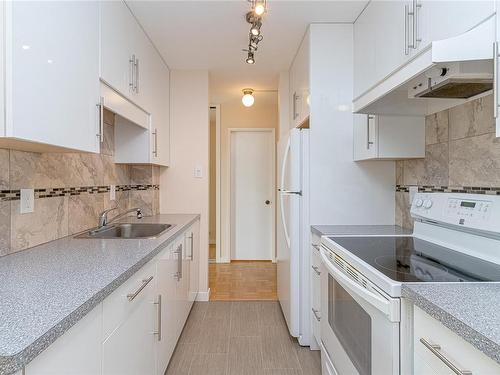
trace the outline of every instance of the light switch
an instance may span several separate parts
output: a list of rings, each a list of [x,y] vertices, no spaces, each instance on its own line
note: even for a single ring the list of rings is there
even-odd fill
[[[203,170],[201,166],[196,166],[194,169],[194,177],[197,178],[202,178],[203,176]]]
[[[115,185],[110,185],[110,200],[112,201],[116,200],[116,189]]]
[[[28,213],[32,213],[34,210],[34,189],[20,189],[20,213],[23,214]]]

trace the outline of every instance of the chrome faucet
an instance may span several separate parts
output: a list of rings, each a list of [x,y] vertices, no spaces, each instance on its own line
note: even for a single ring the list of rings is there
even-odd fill
[[[108,213],[114,210],[118,209],[118,207],[114,207],[103,211],[99,216],[99,220],[98,229],[100,229],[108,225],[112,222],[117,220],[127,215],[132,212],[135,212],[138,219],[142,219],[143,215],[141,209],[142,208],[133,208],[116,216],[111,219],[107,218]]]

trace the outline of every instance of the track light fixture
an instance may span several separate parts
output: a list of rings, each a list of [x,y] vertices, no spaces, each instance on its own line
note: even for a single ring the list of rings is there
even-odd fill
[[[247,49],[243,49],[247,54],[246,63],[251,64],[255,63],[254,53],[257,51],[259,42],[262,41],[263,37],[261,34],[262,21],[262,17],[267,9],[267,0],[247,0],[251,5],[251,10],[246,15],[246,20],[251,26],[249,34],[249,43]]]

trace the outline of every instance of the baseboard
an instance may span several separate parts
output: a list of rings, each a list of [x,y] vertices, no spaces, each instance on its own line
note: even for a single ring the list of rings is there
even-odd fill
[[[216,263],[216,259],[208,259],[208,263]]]
[[[199,291],[197,295],[196,301],[209,301],[210,297],[210,288],[207,288],[209,289],[205,292],[203,292]]]

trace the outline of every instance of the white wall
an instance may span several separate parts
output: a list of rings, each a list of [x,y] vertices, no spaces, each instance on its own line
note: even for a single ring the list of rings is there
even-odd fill
[[[230,262],[229,233],[230,228],[229,215],[229,169],[228,171],[229,159],[228,140],[229,128],[269,128],[278,129],[278,96],[276,92],[258,92],[254,94],[255,98],[255,104],[251,107],[243,107],[240,96],[221,104],[221,261],[226,262]],[[275,134],[279,133],[276,130]]]
[[[160,178],[160,213],[196,213],[201,215],[200,232],[200,289],[201,295],[208,290],[208,219],[209,197],[209,114],[208,71],[195,71],[173,70],[171,74],[171,113],[170,132],[171,166],[163,171]],[[203,178],[195,178],[193,173],[195,166],[200,166],[203,170]]]
[[[310,224],[394,224],[395,168],[394,162],[388,161],[353,162],[353,116],[351,109],[353,94],[353,24],[312,24],[310,28],[310,77],[311,105],[310,128]]]

